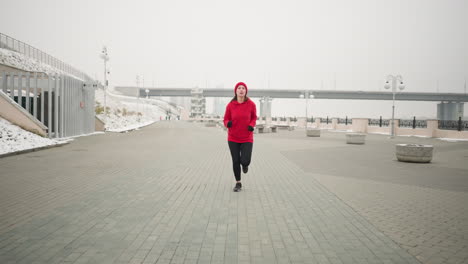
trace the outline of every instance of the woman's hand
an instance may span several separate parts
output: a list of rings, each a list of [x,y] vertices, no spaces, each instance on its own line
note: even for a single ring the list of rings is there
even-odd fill
[[[229,128],[233,127],[232,126],[232,121],[228,121],[227,126]]]
[[[254,131],[254,128],[253,127],[249,125],[248,128],[248,129],[250,132]]]

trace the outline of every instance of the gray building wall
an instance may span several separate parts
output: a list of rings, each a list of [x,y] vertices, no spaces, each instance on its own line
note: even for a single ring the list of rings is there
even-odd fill
[[[446,102],[442,102],[437,105],[437,119],[442,120],[458,120],[460,116],[462,118],[463,118],[464,112],[464,103]]]

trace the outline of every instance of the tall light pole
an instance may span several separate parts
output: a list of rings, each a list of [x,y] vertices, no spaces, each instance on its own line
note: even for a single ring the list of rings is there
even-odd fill
[[[385,89],[392,89],[393,98],[392,111],[391,131],[391,137],[393,138],[395,135],[394,119],[395,101],[395,95],[397,92],[397,84],[399,90],[404,90],[405,86],[403,82],[402,76],[400,75],[392,76],[394,75],[388,75],[384,86]]]
[[[108,84],[107,77],[107,62],[109,59],[109,57],[107,51],[107,47],[103,45],[103,49],[101,54],[100,55],[104,62],[104,123],[106,123],[106,118],[107,114],[106,111],[107,111],[106,106],[106,92]]]
[[[311,95],[309,91],[304,91],[304,94],[300,94],[299,98],[305,98],[305,118],[306,116],[305,123],[305,129],[307,129],[308,110],[308,100],[309,98],[312,99],[314,98],[314,96],[312,93]]]

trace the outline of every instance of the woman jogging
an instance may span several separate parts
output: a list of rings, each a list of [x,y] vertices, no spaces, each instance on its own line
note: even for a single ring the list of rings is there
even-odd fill
[[[256,111],[256,105],[247,95],[248,90],[246,83],[240,82],[235,85],[234,92],[235,96],[228,104],[224,116],[224,124],[228,129],[228,143],[230,150],[233,164],[233,168],[236,184],[233,190],[235,192],[240,191],[242,187],[241,180],[241,166],[244,173],[248,173],[248,167],[250,163],[253,145],[253,133],[257,118]]]

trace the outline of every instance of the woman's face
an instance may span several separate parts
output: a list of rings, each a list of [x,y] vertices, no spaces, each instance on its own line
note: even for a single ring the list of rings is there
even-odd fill
[[[241,85],[240,84],[237,88],[236,93],[237,96],[244,97],[246,94],[246,90],[245,86]]]

